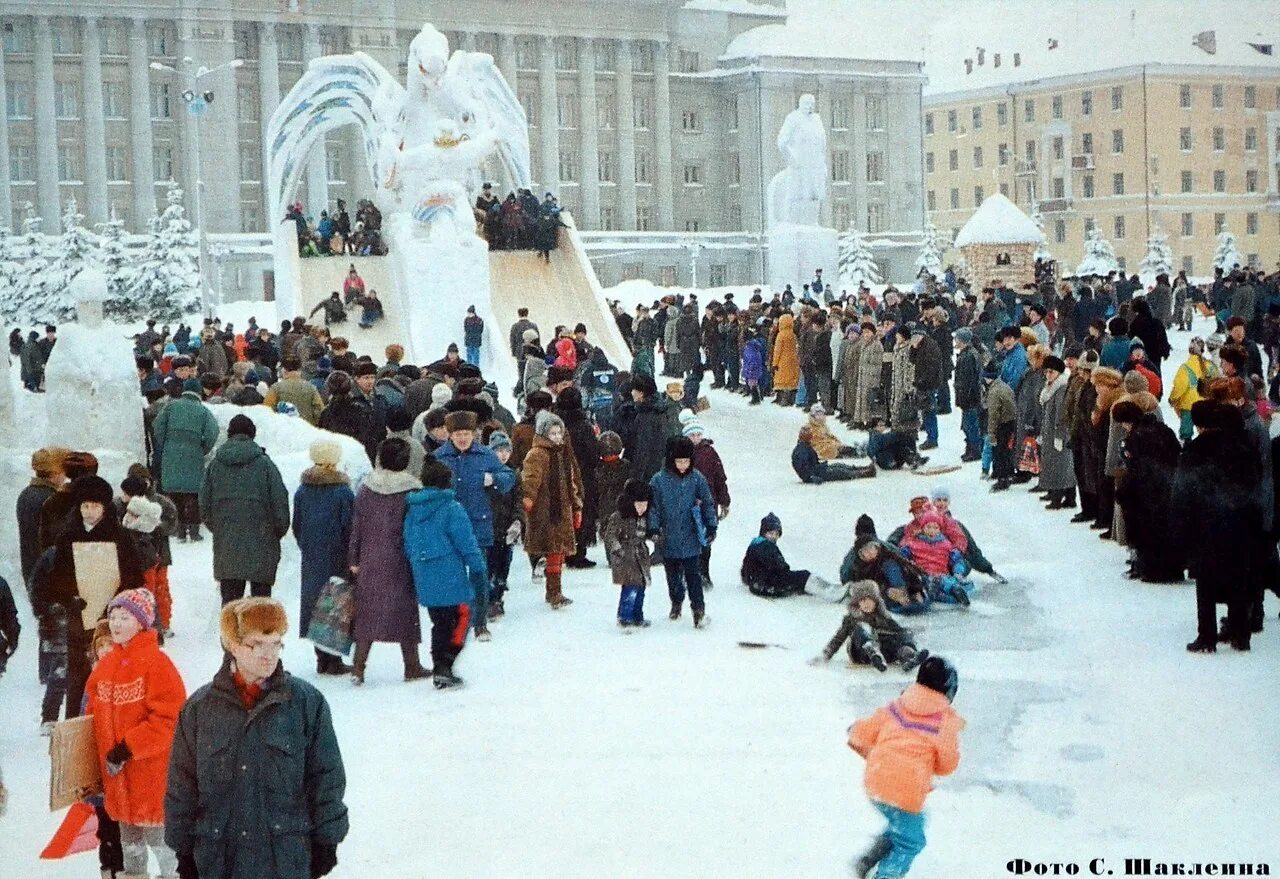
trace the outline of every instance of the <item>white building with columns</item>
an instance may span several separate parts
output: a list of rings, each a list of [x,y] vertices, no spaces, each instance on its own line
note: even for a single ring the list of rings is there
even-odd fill
[[[830,134],[833,183],[827,222],[838,228],[856,225],[881,245],[878,255],[894,277],[908,276],[923,221],[921,111],[923,76],[919,60],[841,53],[839,47],[804,44],[787,31],[785,0],[455,0],[55,0],[0,3],[0,90],[6,111],[0,122],[0,222],[19,228],[30,201],[50,232],[58,231],[62,202],[74,194],[90,225],[121,218],[132,231],[143,231],[173,178],[191,194],[200,155],[204,225],[217,242],[252,241],[266,233],[268,223],[263,141],[267,120],[312,57],[363,50],[402,78],[408,43],[428,19],[449,36],[451,46],[491,53],[527,110],[537,190],[555,192],[577,221],[603,284],[640,276],[662,283],[711,285],[754,282],[765,275],[763,188],[782,163],[773,139],[800,93],[814,93]],[[310,158],[299,195],[308,212],[371,195],[359,135],[354,129],[334,133]],[[244,62],[204,76],[194,89],[214,95],[210,108],[197,122],[185,109],[186,74],[235,60]],[[231,287],[261,287],[253,268]]]

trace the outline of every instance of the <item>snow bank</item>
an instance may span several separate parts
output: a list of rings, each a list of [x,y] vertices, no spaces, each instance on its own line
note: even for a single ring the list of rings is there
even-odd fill
[[[633,312],[636,306],[642,304],[648,307],[667,296],[683,296],[686,300],[694,293],[702,304],[715,300],[723,302],[727,293],[733,293],[735,301],[744,307],[757,287],[763,289],[765,285],[735,285],[713,288],[700,288],[670,287],[660,286],[646,279],[624,281],[615,286],[602,289],[602,295],[608,301],[618,301],[626,311]]]
[[[683,9],[693,11],[700,11],[723,12],[734,14],[785,18],[787,14],[787,9],[760,3],[750,2],[750,0],[689,0],[684,4]]]
[[[278,468],[286,485],[291,493],[299,485],[301,473],[312,465],[309,456],[309,446],[320,439],[337,442],[342,447],[342,457],[338,468],[349,476],[353,485],[358,484],[372,469],[364,447],[352,438],[322,430],[311,425],[300,417],[280,414],[261,406],[242,407],[229,404],[209,406],[219,424],[221,441],[225,441],[227,426],[236,415],[243,414],[253,421],[257,430],[255,442],[264,448]]]
[[[144,453],[143,406],[130,340],[105,327],[91,327],[80,324],[63,325],[46,367],[44,403],[47,411],[57,416],[49,419],[43,443],[77,449],[113,449],[140,461]]]
[[[1045,238],[1033,220],[1005,196],[997,193],[987,197],[958,233],[952,245],[957,248],[977,244],[1040,243]]]

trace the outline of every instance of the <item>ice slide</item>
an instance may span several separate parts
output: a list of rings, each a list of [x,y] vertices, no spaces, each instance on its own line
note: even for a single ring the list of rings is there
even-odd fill
[[[630,355],[602,296],[601,289],[570,217],[564,215],[568,228],[561,231],[560,247],[553,251],[548,265],[532,251],[493,251],[489,253],[492,309],[499,326],[486,328],[494,344],[507,351],[509,327],[517,320],[517,308],[528,307],[530,317],[542,331],[544,344],[556,325],[586,324],[591,343],[603,347],[611,362],[620,369],[630,368]],[[391,257],[300,257],[292,256],[294,277],[298,278],[295,312],[305,316],[334,290],[340,291],[349,267],[353,262],[368,288],[377,290],[387,317],[367,330],[358,327],[359,308],[350,309],[348,322],[331,328],[331,333],[349,338],[355,351],[369,354],[378,363],[386,344],[406,342],[405,303],[394,280]],[[444,349],[417,357],[424,363],[444,356]],[[457,327],[456,340],[461,348],[462,327]],[[284,295],[279,299],[283,310],[290,299]],[[319,323],[322,318],[318,312],[313,322]]]

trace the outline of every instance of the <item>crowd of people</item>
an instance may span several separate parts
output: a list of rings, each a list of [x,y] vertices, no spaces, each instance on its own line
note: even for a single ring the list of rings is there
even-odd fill
[[[388,252],[381,234],[382,214],[370,199],[360,199],[355,206],[354,225],[344,199],[338,199],[332,214],[327,207],[323,208],[318,219],[305,211],[302,202],[291,204],[281,222],[294,222],[299,255],[303,257],[330,256],[381,256]]]
[[[548,191],[541,203],[532,191],[523,188],[511,193],[501,200],[494,194],[492,184],[485,183],[473,207],[478,227],[492,250],[534,250],[549,263],[550,252],[557,248],[559,229],[566,226],[561,217],[561,210],[557,198]]]
[[[39,449],[17,508],[23,578],[39,623],[43,731],[63,716],[92,713],[107,790],[98,808],[103,870],[112,875],[145,875],[149,850],[166,876],[232,877],[262,857],[301,866],[280,875],[325,875],[347,830],[343,768],[323,695],[278,663],[291,616],[273,594],[285,539],[295,540],[302,560],[295,628],[304,634],[323,613],[336,580],[353,600],[352,661],[317,646],[315,673],[364,683],[374,643],[398,644],[406,682],[430,679],[440,691],[464,685],[456,667],[469,635],[486,642],[503,615],[518,545],[550,609],[569,608],[565,572],[597,566],[588,551],[599,544],[619,592],[617,624],[627,630],[650,626],[644,603],[654,567],[663,568],[671,620],[706,627],[713,545],[731,506],[730,472],[703,423],[705,372],[713,389],[808,412],[790,459],[800,481],[811,485],[922,465],[938,441],[938,415],[959,408],[964,456],[997,493],[1023,483],[1129,550],[1130,576],[1156,583],[1196,579],[1197,635],[1187,649],[1212,653],[1221,641],[1243,651],[1262,626],[1263,585],[1276,585],[1276,492],[1267,380],[1275,375],[1280,298],[1275,279],[1230,272],[1205,289],[1097,277],[971,292],[961,278],[922,279],[915,290],[834,294],[818,274],[801,292],[755,293],[746,304],[675,296],[630,314],[613,305],[632,362],[614,365],[581,323],[544,333],[522,308],[507,337],[519,380],[508,393],[478,366],[483,327],[469,321],[438,361],[410,365],[400,344],[363,352],[325,326],[300,316],[273,331],[251,318],[243,331],[209,318],[200,329],[148,325],[134,340],[148,456],[112,487],[87,450]],[[813,662],[828,661],[844,648],[852,664],[917,673],[906,695],[851,729],[850,746],[870,760],[867,788],[891,827],[865,857],[903,875],[922,845],[923,792],[903,792],[900,775],[925,752],[939,775],[956,768],[955,667],[922,647],[900,618],[970,605],[976,572],[1004,583],[940,485],[910,500],[905,523],[881,538],[869,516],[859,516],[835,583],[786,561],[780,518],[770,513],[743,552],[740,578],[751,593],[772,600],[805,593],[846,606],[838,629]],[[208,532],[222,604],[223,669],[193,696],[163,651],[174,622],[171,542],[201,542]],[[255,442],[258,414],[271,410],[356,441],[373,467],[357,485],[342,470],[343,444],[319,438],[292,497],[268,451]],[[286,813],[265,815],[256,776],[229,797],[226,754],[283,778]],[[1222,331],[1193,340],[1168,389],[1160,376],[1185,302]],[[337,305],[374,299],[352,266]],[[82,566],[86,558],[110,559],[112,596]],[[430,668],[421,661],[419,607],[429,616]],[[27,379],[27,345],[19,331],[10,343]],[[18,632],[0,624],[0,644],[16,649]],[[908,761],[886,771],[876,749]],[[234,842],[207,829],[243,828]],[[215,418],[218,406],[238,407],[232,418]]]

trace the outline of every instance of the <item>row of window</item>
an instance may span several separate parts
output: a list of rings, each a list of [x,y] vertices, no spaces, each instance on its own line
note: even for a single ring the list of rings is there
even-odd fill
[[[714,264],[709,267],[708,282],[710,287],[723,287],[729,283],[728,267],[723,264]],[[657,283],[661,286],[670,287],[676,286],[678,282],[678,270],[676,265],[664,265],[659,267]],[[642,280],[644,276],[644,265],[637,263],[624,263],[621,268],[621,281]]]
[[[67,19],[53,19],[50,24],[50,34],[53,53],[57,55],[79,55],[83,52],[82,31],[75,20]],[[129,24],[122,20],[99,20],[98,25],[99,49],[102,54],[123,56],[128,53]],[[3,23],[3,44],[6,54],[31,53],[35,47],[34,28],[29,20],[17,19]],[[162,23],[147,23],[146,38],[148,54],[159,57],[172,57],[176,46],[176,32],[172,26]]]
[[[9,178],[12,184],[33,183],[36,178],[35,148],[32,144],[11,143],[9,149]],[[83,179],[81,161],[83,153],[82,146],[79,142],[59,143],[57,150],[57,173],[59,182],[78,182]],[[129,156],[123,146],[108,146],[105,151],[106,176],[107,182],[129,182]],[[168,142],[153,144],[153,179],[159,181],[166,181],[174,177],[174,149]],[[244,179],[255,179],[261,175],[256,169],[252,176]]]
[[[32,118],[34,105],[33,85],[30,81],[18,80],[7,83],[5,99],[6,117],[13,120]],[[54,80],[54,111],[57,119],[77,119],[81,117],[81,84],[77,81]],[[106,119],[126,119],[129,112],[128,83],[121,81],[102,81],[103,112]],[[151,119],[166,119],[173,118],[175,91],[169,82],[150,82],[148,95]]]
[[[1224,84],[1213,84],[1210,89],[1211,95],[1210,100],[1212,109],[1223,109],[1226,103],[1225,94],[1226,90]],[[1242,105],[1244,109],[1257,109],[1257,85],[1245,85],[1242,91]],[[1179,106],[1183,109],[1190,109],[1193,105],[1193,88],[1191,84],[1182,84],[1179,88]],[[1278,100],[1280,100],[1280,89],[1277,93]]]

